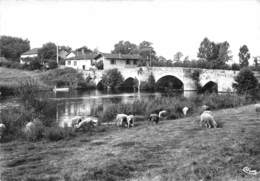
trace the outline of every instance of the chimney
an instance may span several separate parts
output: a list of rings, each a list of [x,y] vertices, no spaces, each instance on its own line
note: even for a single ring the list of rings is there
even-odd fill
[[[86,54],[85,53],[84,48],[82,48],[81,51],[82,55]]]

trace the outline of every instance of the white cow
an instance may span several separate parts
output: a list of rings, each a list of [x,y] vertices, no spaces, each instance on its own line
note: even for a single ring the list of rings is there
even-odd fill
[[[127,116],[129,115],[123,114],[117,114],[116,119],[116,125],[118,126],[120,126],[125,127],[123,126],[128,125],[127,120]]]
[[[92,125],[90,126],[97,126],[98,124],[98,119],[94,117],[85,117],[87,118],[83,118],[79,123],[75,125],[75,128],[79,129],[82,128]]]
[[[165,110],[163,110],[158,113],[159,114],[154,113],[150,114],[150,115],[148,119],[150,122],[158,124],[161,118],[163,118],[163,115],[167,114],[167,111]]]
[[[41,121],[37,118],[35,119],[34,120],[29,122],[25,125],[24,132],[28,135],[34,134],[33,133],[33,132],[42,130],[43,129],[43,125]]]
[[[128,128],[133,127],[134,127],[135,117],[134,115],[128,115],[127,118],[127,122]]]
[[[6,129],[6,128],[5,124],[1,123],[0,124],[0,140],[1,140],[3,136]]]
[[[201,125],[206,125],[207,128],[212,128],[210,127],[216,128],[217,126],[217,124],[213,116],[211,111],[204,111],[200,116],[200,125],[203,126]]]
[[[185,116],[186,116],[189,109],[186,105],[182,110],[182,111],[184,115]]]

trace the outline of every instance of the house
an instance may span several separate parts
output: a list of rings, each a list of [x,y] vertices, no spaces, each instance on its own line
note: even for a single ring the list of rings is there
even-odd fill
[[[22,54],[21,53],[20,60],[21,65],[22,64],[26,63],[24,60],[27,58],[34,58],[38,56],[38,52],[39,48],[36,48],[32,49]]]
[[[102,54],[98,54],[95,58],[95,61],[98,62],[102,61],[103,63],[103,69],[107,69],[118,68],[118,69],[123,68],[130,68],[137,67],[138,63],[141,59],[139,55],[135,54],[131,55],[132,54],[116,54],[100,53]]]
[[[95,68],[95,60],[96,54],[92,53],[88,53],[90,54],[79,55],[75,55],[74,58],[72,55],[74,54],[70,54],[72,56],[70,57],[68,59],[68,56],[65,60],[65,67],[69,67],[79,70],[88,70],[92,68]]]
[[[70,58],[78,56],[83,56],[84,55],[91,54],[91,52],[88,52],[83,49],[79,49],[72,51],[66,55],[66,58]]]

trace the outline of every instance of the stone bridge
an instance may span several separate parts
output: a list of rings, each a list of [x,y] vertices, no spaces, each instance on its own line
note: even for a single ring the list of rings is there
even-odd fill
[[[209,84],[213,84],[217,86],[218,92],[222,92],[233,91],[232,84],[234,82],[234,78],[238,73],[238,71],[227,70],[207,69],[186,68],[180,67],[138,67],[136,68],[129,68],[119,69],[119,70],[123,76],[125,81],[129,79],[134,79],[136,78],[139,82],[143,81],[147,81],[149,75],[153,74],[155,79],[157,83],[165,78],[174,79],[181,83],[182,87],[185,91],[196,90],[195,81],[191,78],[191,74],[196,70],[200,70],[200,78],[199,83],[204,87]],[[102,75],[105,70],[97,70],[95,71],[84,71],[83,73],[85,77],[89,76],[93,78],[97,85],[101,80]]]

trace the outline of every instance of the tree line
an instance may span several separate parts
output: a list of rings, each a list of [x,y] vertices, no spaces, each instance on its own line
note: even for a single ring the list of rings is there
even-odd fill
[[[174,53],[173,59],[167,59],[162,56],[158,56],[154,48],[152,43],[148,41],[142,41],[139,45],[132,43],[129,41],[124,41],[122,40],[115,44],[113,49],[110,53],[121,54],[139,54],[141,58],[141,61],[139,61],[139,66],[166,66],[189,67],[199,68],[220,69],[225,69],[238,70],[241,68],[249,66],[249,59],[252,57],[246,44],[240,47],[238,56],[239,58],[239,63],[235,63],[231,65],[226,64],[233,58],[230,49],[230,44],[226,41],[217,43],[210,40],[206,37],[202,41],[199,46],[197,55],[198,59],[190,60],[188,56],[184,57],[183,53],[179,51],[175,54]],[[19,62],[21,54],[29,50],[30,48],[30,42],[28,39],[24,39],[16,37],[6,36],[1,36],[0,41],[0,57],[4,57],[12,62]],[[50,42],[47,43],[42,45],[42,46],[38,51],[38,57],[25,59],[25,61],[30,61],[32,69],[36,69],[40,68],[43,62],[47,63],[53,68],[57,67],[56,61],[57,57],[57,44]],[[75,50],[75,52],[95,53],[99,53],[98,49],[91,50],[86,45]],[[254,57],[254,66],[249,67],[254,70],[260,70],[259,57]],[[64,50],[67,52],[71,52],[72,48],[68,46],[59,46],[59,51]],[[59,57],[59,64],[64,64],[64,59]]]

